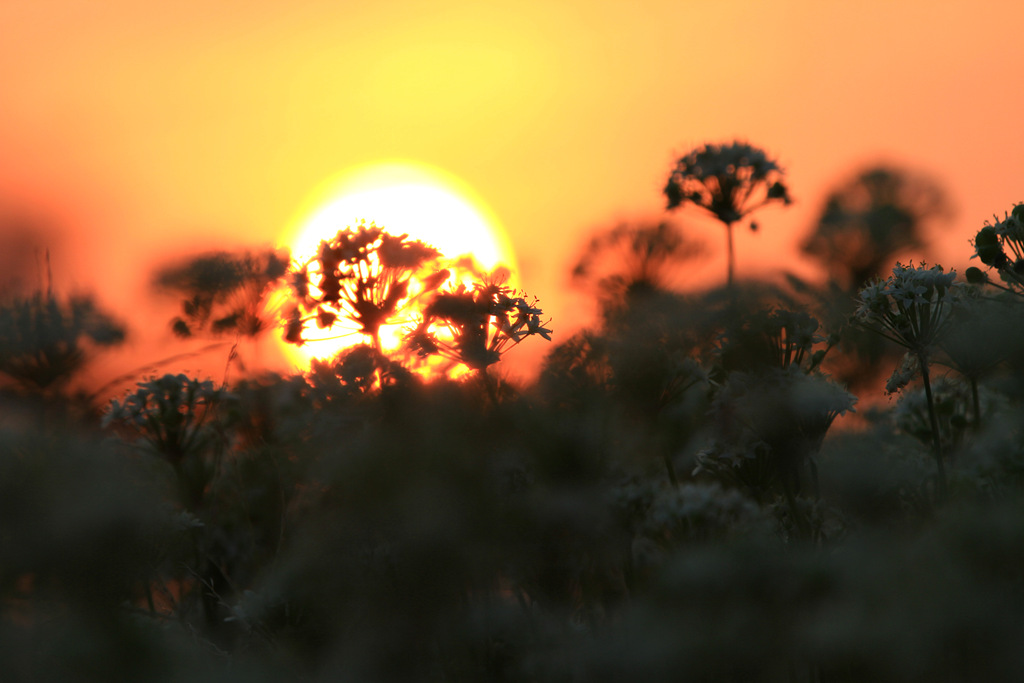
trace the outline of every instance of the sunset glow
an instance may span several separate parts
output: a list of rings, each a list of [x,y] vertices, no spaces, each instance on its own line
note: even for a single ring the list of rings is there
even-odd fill
[[[0,0],[0,681],[176,683],[225,680],[590,682],[696,680],[703,683],[1024,682],[1024,66],[1024,1],[480,0]]]
[[[434,247],[442,253],[444,266],[468,257],[479,271],[490,274],[500,268],[496,275],[510,283],[515,283],[516,264],[514,252],[498,218],[468,185],[442,170],[410,161],[388,161],[357,167],[328,180],[313,192],[300,210],[284,238],[295,262],[304,263],[316,254],[319,244],[347,227],[375,225],[396,236],[404,235]],[[367,340],[353,326],[341,324],[338,329],[327,332],[299,347],[288,344],[285,349],[293,363],[307,367],[312,358],[329,358],[344,348]],[[381,340],[385,349],[397,348],[410,321],[401,320],[382,329]],[[468,269],[454,269],[445,286],[450,287],[460,283],[472,288],[473,280]]]
[[[1022,198],[1018,160],[1024,152],[1019,121],[1024,43],[1011,34],[1024,18],[1024,6],[1012,3],[826,3],[792,0],[771,4],[729,1],[699,4],[655,1],[634,8],[612,2],[566,3],[533,0],[512,4],[401,0],[376,3],[287,3],[280,0],[150,3],[109,0],[100,10],[78,0],[0,2],[0,69],[5,75],[0,108],[0,231],[50,247],[57,288],[93,290],[114,310],[133,311],[132,338],[140,363],[157,353],[174,354],[166,322],[174,311],[157,308],[144,290],[152,270],[166,260],[214,249],[292,244],[305,217],[332,199],[325,177],[382,159],[416,159],[455,175],[487,200],[515,247],[520,281],[567,334],[595,321],[594,302],[568,285],[569,271],[593,233],[620,223],[664,218],[663,186],[674,159],[701,144],[746,140],[761,147],[782,165],[795,203],[759,213],[759,232],[736,231],[736,278],[776,277],[783,270],[820,282],[829,274],[800,251],[830,191],[869,165],[886,164],[927,174],[946,190],[956,214],[927,236],[929,261],[965,268],[964,245],[985,219]],[[678,286],[692,289],[720,285],[726,278],[727,249],[720,227],[692,211],[678,215],[689,237],[707,239],[708,251],[679,274]],[[509,357],[525,373],[537,373],[541,352],[523,348]],[[38,281],[33,258],[18,258],[22,281]],[[38,216],[34,235],[4,217]],[[469,202],[491,225],[497,224],[476,200]],[[500,254],[510,245],[499,231]]]

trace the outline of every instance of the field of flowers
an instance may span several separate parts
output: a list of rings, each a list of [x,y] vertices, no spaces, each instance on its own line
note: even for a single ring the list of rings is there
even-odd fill
[[[234,339],[277,333],[293,344],[348,329],[364,340],[299,376],[242,374],[229,383],[174,373],[133,378],[134,387],[111,402],[75,383],[84,365],[124,339],[123,327],[86,297],[11,292],[0,304],[0,681],[704,681],[711,682],[1024,681],[1024,357],[1024,204],[979,227],[972,240],[977,266],[960,273],[895,256],[924,247],[921,226],[943,209],[938,189],[898,169],[870,168],[833,193],[804,251],[832,274],[825,284],[789,277],[784,285],[745,280],[733,254],[734,229],[750,225],[760,206],[791,202],[784,171],[761,150],[739,142],[701,147],[677,161],[664,188],[673,221],[622,225],[592,237],[572,273],[582,292],[600,302],[600,322],[564,339],[536,299],[485,273],[474,273],[476,286],[446,284],[455,267],[433,248],[368,224],[344,228],[304,264],[270,251],[206,254],[157,274],[155,284],[181,297],[181,312],[169,326],[182,339]],[[714,216],[726,233],[729,261],[724,286],[680,293],[667,285],[674,271],[702,255],[702,246],[675,221],[691,212]],[[521,343],[551,346],[537,379],[524,387],[503,379],[501,360]],[[400,319],[405,327],[401,348],[384,345],[381,330]],[[275,291],[287,302],[280,311],[267,304]]]

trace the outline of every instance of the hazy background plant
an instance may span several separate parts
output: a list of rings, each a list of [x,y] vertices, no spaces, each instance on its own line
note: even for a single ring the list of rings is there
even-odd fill
[[[683,265],[702,256],[705,250],[703,244],[686,235],[680,227],[668,221],[655,223],[636,223],[624,222],[594,235],[583,250],[572,271],[573,280],[596,294],[606,314],[620,307],[632,305],[648,294],[671,290]]]
[[[204,331],[214,335],[235,334],[241,337],[254,337],[277,325],[277,312],[268,308],[269,289],[284,275],[288,260],[287,254],[267,250],[262,252],[239,251],[235,252],[216,252],[193,257],[183,263],[162,267],[153,282],[157,288],[183,297],[180,314],[172,320],[172,331],[180,337],[187,338]]]
[[[103,349],[117,346],[125,340],[125,328],[107,313],[101,310],[89,296],[77,296],[61,299],[51,293],[38,293],[29,297],[16,297],[0,304],[0,388],[20,397],[19,402],[42,398],[53,408],[62,402],[66,408],[71,400],[87,411],[91,409],[89,397],[80,386],[77,398],[70,395],[71,385],[92,358]]]
[[[943,188],[927,176],[896,167],[880,165],[864,169],[842,183],[830,193],[811,233],[801,244],[802,251],[820,263],[844,291],[856,292],[872,278],[886,276],[894,260],[908,253],[927,256],[928,238],[935,225],[948,221],[952,213],[950,202]]]

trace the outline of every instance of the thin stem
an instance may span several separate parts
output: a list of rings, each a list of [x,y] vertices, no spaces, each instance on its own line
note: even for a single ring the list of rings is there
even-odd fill
[[[727,284],[730,290],[733,286],[734,274],[734,250],[732,224],[733,223],[729,222],[725,224],[727,235]]]
[[[667,472],[670,482],[674,488],[679,488],[679,483],[675,468],[670,455],[666,453],[663,457]]]
[[[477,370],[480,378],[491,401],[491,405],[496,407],[499,402],[496,380],[488,371],[486,366]]]
[[[969,379],[971,387],[974,418],[974,422],[973,427],[974,431],[979,431],[981,427],[981,423],[980,404],[977,378],[972,375]]]
[[[938,475],[938,494],[939,500],[944,500],[947,492],[947,485],[940,438],[939,427],[930,384],[929,370],[924,353],[918,352],[918,358],[923,378],[930,419],[933,443]]]

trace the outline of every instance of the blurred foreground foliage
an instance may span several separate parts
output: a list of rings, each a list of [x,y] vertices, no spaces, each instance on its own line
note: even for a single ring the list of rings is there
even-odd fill
[[[893,360],[896,398],[866,406],[828,371],[833,367],[873,369],[841,343],[855,321],[831,322],[838,288],[796,282],[788,289],[740,279],[723,288],[683,294],[670,289],[670,267],[696,254],[678,224],[617,226],[588,245],[576,275],[601,305],[596,325],[555,343],[535,382],[525,387],[487,380],[501,355],[461,378],[424,379],[373,339],[315,364],[306,374],[249,376],[227,385],[178,373],[145,378],[98,416],[49,409],[57,394],[12,408],[30,389],[13,378],[0,433],[0,667],[4,681],[778,681],[1017,681],[1024,671],[1024,369],[1014,355],[1020,293],[964,283],[931,292],[905,283],[950,278],[939,271],[899,265],[889,282],[875,281],[861,292],[862,306],[891,305],[886,320],[908,341],[897,311],[936,312],[934,334],[909,340],[917,366]],[[530,303],[518,329],[515,316],[488,318],[515,298],[448,292],[473,304],[473,330],[543,331]],[[12,345],[47,317],[16,317],[22,303],[0,312],[20,333],[4,332],[2,368],[34,354]],[[80,331],[62,338],[89,340],[97,319],[62,312]],[[918,382],[923,365],[932,371],[928,397]],[[833,426],[858,409],[857,426]]]

